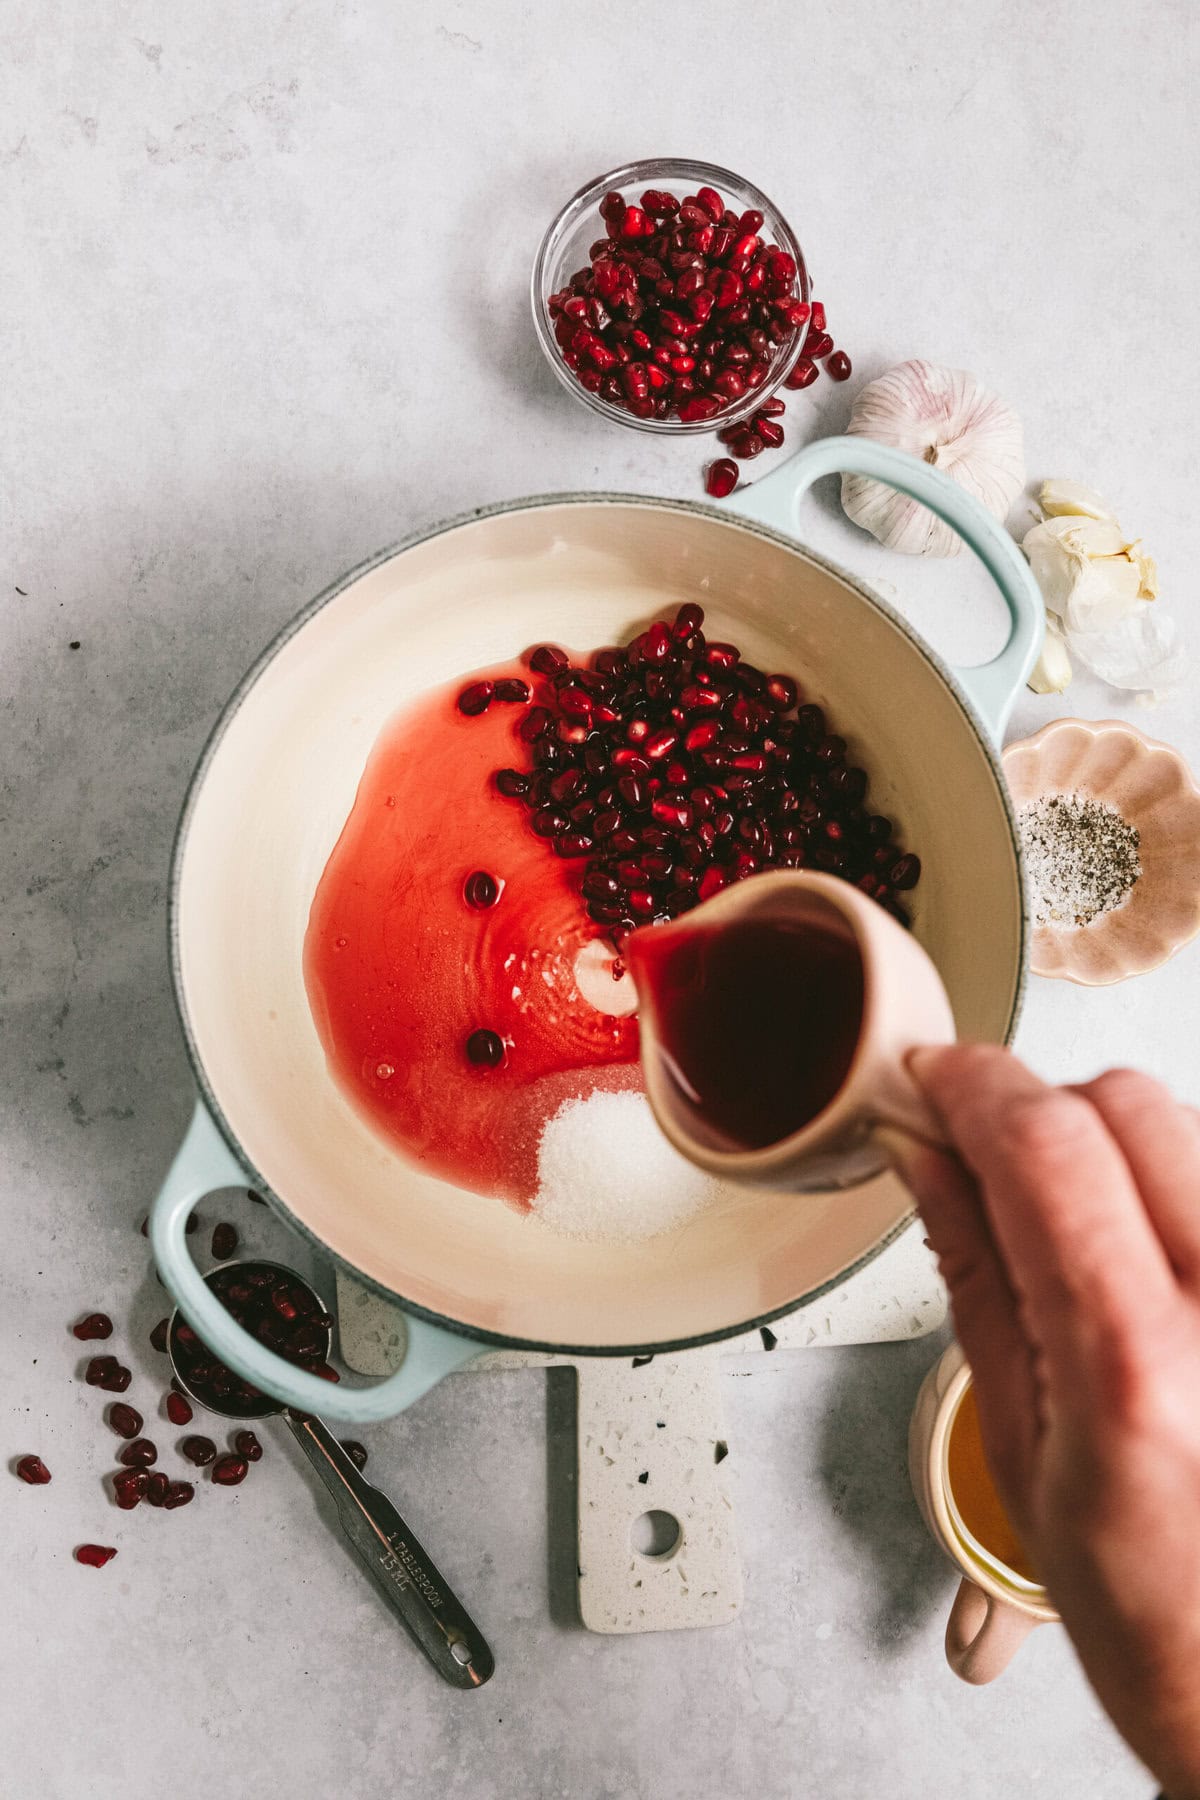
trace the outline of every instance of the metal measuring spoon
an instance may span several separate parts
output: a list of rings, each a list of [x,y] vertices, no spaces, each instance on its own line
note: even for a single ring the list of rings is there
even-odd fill
[[[352,1459],[319,1418],[288,1409],[242,1380],[212,1355],[175,1309],[170,1318],[167,1347],[177,1385],[197,1406],[223,1417],[244,1421],[281,1415],[336,1504],[343,1529],[363,1565],[394,1612],[443,1679],[462,1689],[479,1688],[491,1678],[495,1665],[490,1647],[393,1504],[362,1476]],[[299,1318],[315,1347],[313,1360],[327,1360],[333,1331],[318,1294],[290,1269],[258,1259],[224,1265],[205,1278],[218,1294],[261,1273],[269,1278],[258,1287],[265,1299],[286,1284],[285,1303],[293,1296],[309,1310]]]

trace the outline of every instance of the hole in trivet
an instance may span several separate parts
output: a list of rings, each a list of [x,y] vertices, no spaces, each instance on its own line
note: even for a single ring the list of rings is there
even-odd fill
[[[466,1644],[460,1642],[456,1642],[450,1645],[450,1653],[455,1661],[464,1666],[469,1665],[472,1661],[472,1652]]]
[[[680,1524],[674,1516],[662,1510],[651,1510],[634,1519],[630,1529],[630,1542],[634,1551],[649,1558],[663,1558],[671,1554],[679,1545],[682,1535]]]

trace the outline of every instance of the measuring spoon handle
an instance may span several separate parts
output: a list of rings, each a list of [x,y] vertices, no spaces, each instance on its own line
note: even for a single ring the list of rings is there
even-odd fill
[[[364,1479],[352,1460],[318,1417],[287,1412],[283,1415],[295,1438],[335,1502],[344,1531],[370,1576],[424,1654],[446,1681],[462,1689],[478,1688],[487,1682],[494,1671],[494,1658],[487,1642],[390,1500]]]

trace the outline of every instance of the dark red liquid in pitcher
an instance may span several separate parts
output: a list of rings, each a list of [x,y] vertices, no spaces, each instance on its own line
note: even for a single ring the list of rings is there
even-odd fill
[[[671,1078],[698,1116],[735,1146],[755,1150],[783,1140],[812,1121],[838,1093],[852,1064],[863,1019],[863,969],[857,945],[849,932],[807,919],[787,924],[754,919],[717,929],[676,925],[639,931],[629,940],[625,951],[645,1009],[652,1005],[659,1042]]]

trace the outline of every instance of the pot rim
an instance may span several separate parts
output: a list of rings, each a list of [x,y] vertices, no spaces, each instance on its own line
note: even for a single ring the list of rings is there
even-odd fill
[[[262,675],[284,647],[321,610],[362,577],[406,551],[461,527],[507,514],[565,505],[635,506],[679,512],[753,534],[806,559],[848,585],[895,626],[953,693],[993,773],[1005,813],[1020,880],[1021,897],[1017,981],[1003,1042],[1011,1044],[1021,1016],[1028,980],[1030,931],[1021,841],[998,750],[953,668],[936,653],[897,609],[858,578],[790,535],[744,515],[733,515],[705,502],[606,490],[531,495],[474,508],[419,528],[357,564],[328,585],[280,627],[247,669],[213,724],[189,778],[172,845],[167,892],[168,957],[174,1001],[195,1083],[214,1123],[254,1190],[267,1198],[278,1217],[345,1275],[411,1315],[459,1336],[496,1348],[559,1355],[615,1358],[667,1354],[725,1341],[758,1330],[830,1293],[876,1259],[909,1227],[916,1215],[915,1206],[869,1250],[826,1282],[761,1315],[693,1336],[623,1345],[570,1345],[487,1332],[406,1299],[336,1253],[302,1221],[249,1160],[209,1082],[190,1023],[183,986],[178,906],[183,862],[191,820],[209,768],[230,725]]]

